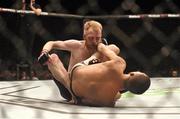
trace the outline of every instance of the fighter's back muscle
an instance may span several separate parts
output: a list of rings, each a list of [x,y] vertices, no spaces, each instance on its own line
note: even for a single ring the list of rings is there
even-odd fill
[[[88,83],[94,82],[98,84],[99,85],[98,83],[103,84],[107,84],[113,82],[118,82],[119,79],[122,73],[122,71],[118,70],[118,71],[112,67],[112,68],[108,66],[108,67],[106,66],[111,64],[111,62],[110,62],[106,64],[99,63],[101,64],[96,64],[87,66],[83,66],[79,67],[76,69],[75,68],[73,79],[76,79],[85,84],[86,87]]]
[[[78,68],[74,70],[73,81],[73,88],[75,92],[78,96],[83,96],[85,100],[86,99],[90,101],[95,100],[93,101],[96,105],[96,103],[100,103],[100,102],[105,104],[109,102],[113,102],[114,98],[116,94],[119,89],[119,84],[120,82],[119,77],[120,79],[119,74],[122,73],[115,70],[107,67],[105,63],[105,65],[101,64],[95,64],[93,65],[77,67]],[[111,62],[108,63],[111,64]]]

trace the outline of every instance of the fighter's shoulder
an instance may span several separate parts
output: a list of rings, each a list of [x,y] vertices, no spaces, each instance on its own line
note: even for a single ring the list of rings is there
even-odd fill
[[[81,44],[81,41],[76,39],[68,39],[70,40],[66,40],[66,42],[69,42],[77,44]]]

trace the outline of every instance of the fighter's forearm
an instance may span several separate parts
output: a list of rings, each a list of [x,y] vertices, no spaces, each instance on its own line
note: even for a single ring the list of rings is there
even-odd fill
[[[90,64],[88,63],[94,60],[94,59],[98,59],[99,62],[103,62],[109,60],[109,59],[113,59],[113,58],[118,56],[116,55],[120,52],[119,48],[114,45],[110,45],[108,46],[101,43],[98,45],[97,52],[95,53],[90,57],[83,62],[86,64]],[[105,58],[106,57],[108,58]]]
[[[114,52],[112,49],[108,48],[109,47],[104,45],[104,44],[101,43],[99,44],[97,49],[100,54],[108,58],[109,60],[114,59],[118,57],[115,50]],[[117,52],[119,52],[118,50]]]
[[[49,41],[43,46],[42,51],[47,51],[48,52],[52,50],[53,48],[53,42],[51,41]]]
[[[106,45],[105,45],[101,43],[101,44],[98,45],[98,49],[96,49],[100,52],[102,52],[107,49],[108,49],[112,51],[116,54],[119,54],[120,53],[120,49],[115,45],[114,44]]]

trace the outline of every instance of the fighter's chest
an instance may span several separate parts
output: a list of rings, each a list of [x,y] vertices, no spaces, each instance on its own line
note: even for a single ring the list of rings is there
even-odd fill
[[[89,50],[84,49],[80,50],[79,50],[77,54],[74,56],[83,60],[84,60],[90,57],[93,53],[88,51]]]

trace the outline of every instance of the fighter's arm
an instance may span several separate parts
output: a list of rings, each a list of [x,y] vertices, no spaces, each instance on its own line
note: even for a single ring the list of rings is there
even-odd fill
[[[118,53],[121,51],[116,47],[112,48],[109,48],[111,47],[107,48],[109,47],[103,44],[104,43],[99,43],[98,48],[97,48],[99,53],[105,56],[110,60],[115,59],[119,59]],[[99,54],[96,54],[97,58]]]
[[[110,45],[105,46],[112,51],[117,55],[120,53],[120,49],[115,45],[114,44],[110,44]]]
[[[110,60],[109,57],[107,60],[107,56],[102,53],[105,51],[102,51],[101,50],[104,50],[102,49],[99,49],[100,51],[96,52],[97,53],[95,53],[90,57],[83,62],[86,64],[93,64],[103,62]],[[106,50],[107,49],[108,49],[108,53],[110,49],[110,53],[108,54],[112,55],[112,52],[116,54],[114,55],[118,55],[120,52],[120,50],[116,45],[112,44],[110,45],[106,45],[104,46]]]
[[[42,51],[48,51],[48,52],[52,50],[53,49],[57,49],[62,50],[71,51],[79,47],[80,45],[80,41],[74,40],[67,40],[65,41],[48,41],[43,47]]]
[[[38,62],[43,65],[48,61],[49,57],[49,51],[51,51],[53,49],[58,49],[63,50],[72,51],[76,49],[80,46],[81,42],[77,40],[69,40],[65,41],[50,41],[45,44],[43,48],[39,57],[38,58]]]

